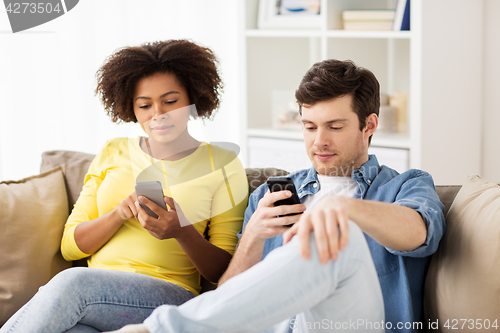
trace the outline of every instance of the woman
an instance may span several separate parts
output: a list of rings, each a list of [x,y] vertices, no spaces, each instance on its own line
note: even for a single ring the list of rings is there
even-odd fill
[[[170,40],[121,49],[108,58],[97,74],[98,84],[96,90],[113,121],[138,122],[148,136],[133,139],[119,138],[108,141],[93,161],[85,178],[83,189],[65,226],[61,248],[66,261],[88,257],[88,268],[73,268],[62,272],[56,276],[4,325],[0,332],[98,332],[118,329],[126,324],[142,322],[157,307],[163,304],[182,304],[200,292],[200,274],[211,282],[217,282],[229,263],[237,241],[236,233],[240,230],[248,195],[246,175],[234,152],[196,140],[188,133],[187,124],[190,116],[209,118],[219,105],[219,97],[222,86],[212,51],[185,40]],[[145,197],[137,198],[134,188],[136,182],[158,180],[162,185],[168,210],[163,209]],[[139,200],[156,213],[158,218],[150,217],[139,204]]]

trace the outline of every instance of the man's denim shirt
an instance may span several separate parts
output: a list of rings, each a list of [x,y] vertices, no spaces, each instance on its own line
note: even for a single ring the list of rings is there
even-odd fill
[[[413,329],[404,329],[404,323],[408,327],[415,322],[419,321],[422,300],[426,266],[430,255],[435,252],[445,231],[444,208],[436,192],[432,178],[428,173],[413,169],[400,174],[384,165],[380,166],[375,155],[370,155],[368,161],[360,168],[352,172],[351,177],[360,185],[354,198],[393,203],[411,208],[420,213],[427,227],[427,237],[423,245],[412,251],[396,251],[382,246],[369,236],[365,234],[377,272],[384,298],[386,322],[392,322],[392,329],[385,332],[417,332],[417,326]],[[297,189],[300,200],[304,202],[306,196],[314,194],[319,190],[319,185],[316,170],[312,167],[287,175],[292,178]],[[267,191],[267,185],[264,183],[251,194],[245,215],[243,231],[257,206],[259,201]],[[266,240],[262,260],[272,250],[282,245],[282,235]],[[238,238],[242,235],[240,231]]]

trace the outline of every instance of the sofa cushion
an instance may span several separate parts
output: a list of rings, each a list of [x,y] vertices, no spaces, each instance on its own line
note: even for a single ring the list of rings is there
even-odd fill
[[[437,332],[446,331],[443,325],[449,320],[449,324],[453,327],[453,318],[459,321],[458,329],[461,330],[462,324],[459,319],[479,319],[484,326],[486,318],[492,325],[500,312],[500,267],[499,263],[500,253],[500,186],[486,181],[477,176],[470,176],[465,184],[458,193],[446,217],[447,229],[439,248],[432,258],[426,280],[424,303],[426,321],[435,322],[439,320],[441,330],[432,330]],[[472,328],[479,328],[475,322]]]
[[[461,187],[460,185],[437,185],[439,186],[435,186],[435,188],[440,200],[443,204],[445,208],[444,212],[444,216],[446,216],[457,194]]]
[[[0,183],[0,201],[2,205],[0,217],[0,227],[2,234],[0,245],[0,326],[36,293],[39,287],[45,284],[56,274],[62,270],[70,267],[71,263],[64,260],[60,252],[60,244],[64,225],[68,216],[68,202],[62,169],[59,167],[50,171],[18,181],[5,181]]]
[[[40,169],[41,173],[45,172],[61,165],[65,178],[66,186],[68,197],[69,211],[71,211],[75,202],[78,198],[82,189],[84,178],[93,159],[94,159],[95,155],[80,152],[70,151],[47,151],[42,154],[42,161]]]

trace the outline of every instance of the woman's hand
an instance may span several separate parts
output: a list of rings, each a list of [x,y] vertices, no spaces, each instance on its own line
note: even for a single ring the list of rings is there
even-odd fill
[[[117,212],[119,216],[123,221],[123,222],[133,217],[137,217],[137,213],[138,213],[136,205],[137,199],[136,192],[134,191],[128,196],[123,200],[121,202],[116,208]]]
[[[178,212],[175,205],[173,198],[164,196],[164,199],[169,208],[167,211],[162,208],[144,196],[139,196],[138,200],[139,200],[151,209],[159,217],[157,218],[152,217],[140,206],[138,201],[135,202],[135,208],[137,211],[137,219],[143,227],[145,229],[154,237],[161,240],[166,239],[183,237],[184,230],[181,225],[180,219],[186,220],[182,211]]]
[[[93,254],[99,250],[104,244],[106,244],[127,220],[137,215],[137,209],[135,203],[137,201],[136,192],[134,191],[117,205],[114,209],[103,215],[93,220],[87,221],[80,223],[76,226],[74,235],[76,244],[81,251],[87,254]]]

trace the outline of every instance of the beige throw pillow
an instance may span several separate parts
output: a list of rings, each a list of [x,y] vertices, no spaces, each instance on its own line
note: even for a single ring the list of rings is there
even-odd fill
[[[84,178],[93,159],[94,159],[95,155],[79,152],[58,150],[60,151],[47,151],[42,154],[42,162],[41,164],[40,173],[50,170],[58,166],[62,166],[66,182],[66,186],[68,197],[69,210],[71,211],[82,190]]]
[[[8,181],[0,183],[0,201],[1,205],[0,214],[0,326],[35,294],[40,286],[44,285],[56,274],[62,270],[70,267],[71,263],[64,260],[60,252],[60,245],[63,229],[68,216],[68,204],[62,169],[59,167],[45,173],[18,181]]]
[[[458,193],[446,217],[447,229],[438,249],[432,258],[426,280],[424,302],[425,306],[426,326],[439,322],[439,330],[432,329],[431,332],[464,331],[480,331],[495,324],[500,328],[500,186],[486,181],[477,176],[469,176],[468,180]]]

